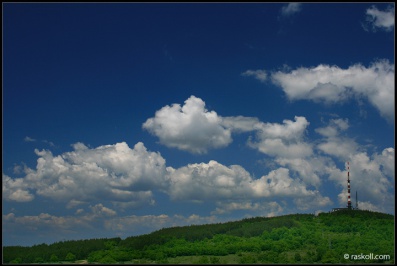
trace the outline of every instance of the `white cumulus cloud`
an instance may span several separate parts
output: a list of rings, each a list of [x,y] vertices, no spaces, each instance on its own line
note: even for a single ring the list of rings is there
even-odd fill
[[[232,117],[222,117],[221,123],[224,127],[229,129],[234,133],[248,132],[256,129],[255,127],[260,121],[255,117],[234,116],[230,116]]]
[[[394,65],[385,60],[380,60],[373,63],[368,67],[358,64],[353,65],[346,69],[343,69],[336,66],[322,65],[311,68],[301,67],[290,72],[286,72],[278,71],[271,74],[271,78],[274,83],[282,88],[290,100],[312,100],[316,102],[324,102],[328,104],[341,103],[353,97],[360,98],[366,98],[371,104],[377,108],[382,116],[390,121],[394,121]]]
[[[359,148],[359,146],[353,139],[342,136],[342,132],[348,129],[349,125],[348,119],[331,119],[327,126],[315,129],[315,131],[324,137],[317,145],[316,148],[320,151],[327,155],[332,155],[340,160],[345,161],[351,156],[356,153]]]
[[[354,182],[357,188],[361,193],[365,194],[367,199],[373,203],[384,204],[388,201],[389,196],[395,197],[391,194],[394,189],[394,176],[386,176],[381,167],[378,160],[374,160],[370,158],[366,152],[358,152],[351,157],[350,164],[350,174],[352,182]],[[394,153],[392,156],[394,160]]]
[[[16,178],[14,179],[4,174],[3,174],[2,178],[3,192],[3,199],[8,200],[6,201],[27,202],[31,201],[34,199],[34,195],[30,193],[28,184],[24,182],[24,180],[20,178]]]
[[[341,131],[344,131],[348,129],[349,127],[349,123],[348,119],[331,119],[328,126],[321,128],[319,128],[315,129],[316,132],[325,137],[329,137],[329,138],[338,136]]]
[[[276,158],[275,161],[280,165],[289,169],[293,172],[307,184],[309,184],[317,188],[321,185],[321,176],[325,174],[324,170],[324,166],[328,164],[326,158],[317,156],[306,158]]]
[[[393,182],[394,180],[395,166],[395,152],[394,148],[389,147],[384,149],[381,154],[376,154],[373,156],[375,161],[381,166],[381,170],[383,174],[389,177],[393,177],[392,180]]]
[[[205,102],[199,98],[192,96],[184,102],[186,103],[182,108],[178,103],[171,106],[166,106],[157,111],[154,118],[150,118],[143,124],[143,128],[148,130],[153,134],[159,137],[161,143],[169,147],[174,147],[194,153],[205,153],[211,148],[218,148],[226,146],[232,141],[231,134],[254,131],[256,132],[256,136],[255,140],[249,139],[247,144],[251,147],[271,156],[292,157],[303,157],[312,155],[312,149],[310,144],[304,141],[304,136],[308,125],[310,124],[305,117],[296,116],[294,121],[284,119],[283,124],[275,123],[265,123],[254,117],[235,116],[223,117],[213,111],[209,112],[205,109]]]
[[[213,213],[219,214],[239,209],[251,209],[249,210],[262,209],[255,203],[248,202],[253,199],[272,199],[275,197],[300,198],[313,197],[317,197],[322,200],[317,202],[330,202],[329,200],[320,195],[319,191],[307,189],[307,184],[298,178],[292,178],[288,169],[284,168],[279,168],[274,170],[258,179],[253,179],[249,173],[240,166],[234,165],[227,167],[215,161],[210,161],[209,163],[193,164],[176,169],[168,167],[170,183],[170,188],[169,192],[170,198],[174,200],[209,201],[223,202]],[[316,202],[311,205],[316,205]]]
[[[257,149],[261,152],[271,156],[289,158],[300,158],[312,155],[311,144],[304,141],[304,137],[307,126],[310,124],[305,117],[295,116],[295,121],[284,119],[283,124],[275,123],[258,123],[254,126],[257,131],[256,140],[249,139],[248,145]]]
[[[250,184],[251,178],[248,172],[240,166],[234,165],[227,167],[213,160],[208,163],[192,164],[176,169],[170,167],[166,168],[169,172],[171,185],[169,192],[171,199],[175,200],[179,199],[188,200],[208,200],[234,198],[243,198],[250,197],[251,193]]]
[[[98,216],[115,216],[117,214],[116,211],[113,210],[104,206],[102,206],[104,205],[100,203],[90,207],[92,212],[93,213]]]
[[[267,175],[253,181],[252,184],[252,188],[255,195],[261,197],[287,196],[294,197],[314,195],[314,192],[307,189],[305,184],[298,179],[291,178],[289,173],[289,169],[285,168],[279,168],[272,171]]]
[[[192,96],[186,100],[184,105],[174,104],[170,106],[166,106],[162,108],[155,113],[155,117],[149,119],[143,124],[143,128],[159,138],[161,143],[168,147],[172,147],[198,154],[206,153],[210,148],[219,148],[227,146],[232,140],[231,135],[231,131],[221,125],[221,119],[215,111],[208,111],[205,107],[205,103],[202,99]]]
[[[339,162],[345,162],[346,168],[348,160],[350,167],[349,172],[351,188],[351,198],[354,199],[355,192],[358,191],[359,200],[362,204],[359,208],[377,211],[390,212],[394,207],[394,148],[385,148],[380,154],[376,153],[369,155],[365,149],[349,137],[342,136],[343,131],[349,127],[348,119],[331,119],[328,125],[322,128],[316,129],[317,132],[325,137],[322,141],[317,144],[316,148],[326,155],[331,155],[336,158]],[[338,169],[333,162],[323,166],[323,172],[327,174],[330,181],[334,182],[341,191],[338,196],[339,205],[344,208],[347,204],[347,168],[343,170]],[[355,200],[351,202],[355,206]]]
[[[4,175],[3,189],[6,193],[6,199],[17,201],[27,201],[32,199],[33,195],[28,192],[27,188],[39,195],[61,201],[70,202],[66,205],[70,208],[91,200],[107,200],[115,203],[120,202],[126,202],[130,206],[154,203],[152,189],[165,189],[167,181],[164,179],[166,175],[165,161],[160,154],[153,152],[148,152],[143,144],[139,142],[131,149],[123,142],[112,145],[103,145],[91,150],[81,143],[73,144],[75,150],[55,156],[48,150],[35,150],[38,157],[36,169],[25,169],[26,176],[22,178],[11,179]]]
[[[329,197],[324,197],[317,191],[316,190],[317,193],[310,197],[296,198],[294,199],[294,203],[300,211],[301,210],[305,211],[311,208],[315,208],[328,207],[332,205],[333,203],[330,199]]]
[[[384,11],[378,10],[377,6],[373,6],[366,10],[366,20],[373,31],[376,31],[376,29],[382,29],[386,31],[392,31],[394,27],[394,23],[395,17],[394,7],[391,7],[391,6]],[[366,25],[364,28],[367,29]]]

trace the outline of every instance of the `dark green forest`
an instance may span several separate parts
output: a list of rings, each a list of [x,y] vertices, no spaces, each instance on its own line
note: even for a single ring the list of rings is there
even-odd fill
[[[189,263],[209,264],[246,263],[280,263],[284,264],[297,263],[394,263],[394,215],[368,211],[352,210],[341,210],[329,213],[321,213],[316,216],[312,214],[296,214],[267,218],[263,217],[247,218],[243,220],[223,223],[166,228],[144,235],[129,237],[125,239],[115,238],[63,241],[48,245],[42,244],[30,247],[12,246],[3,246],[3,263],[79,263],[83,262],[107,264],[120,263],[135,263],[139,264],[148,263],[166,264]],[[390,255],[385,259],[375,259],[375,255]],[[349,254],[348,259],[344,254]]]

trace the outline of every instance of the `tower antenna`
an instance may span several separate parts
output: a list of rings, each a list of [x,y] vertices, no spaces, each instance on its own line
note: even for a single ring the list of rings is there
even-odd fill
[[[347,178],[348,194],[348,202],[347,207],[350,211],[352,208],[351,204],[350,191],[350,186],[349,171],[350,167],[349,166],[349,162],[347,162],[347,176],[348,180]]]
[[[356,193],[356,210],[358,210],[358,203],[357,190]]]

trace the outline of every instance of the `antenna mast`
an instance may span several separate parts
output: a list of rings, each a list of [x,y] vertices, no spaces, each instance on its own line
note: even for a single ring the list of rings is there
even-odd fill
[[[349,162],[347,162],[347,174],[348,180],[347,178],[348,192],[348,203],[347,207],[350,211],[352,208],[351,204],[350,191],[350,186],[349,171],[350,167],[349,166]]]

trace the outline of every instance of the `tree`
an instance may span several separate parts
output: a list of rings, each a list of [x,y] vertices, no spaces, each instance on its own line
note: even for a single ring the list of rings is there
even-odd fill
[[[18,258],[15,259],[9,262],[12,264],[17,264],[22,263],[22,259],[18,257]]]
[[[76,257],[73,253],[70,252],[66,255],[65,260],[68,261],[73,261],[77,258]]]
[[[111,250],[117,245],[117,242],[115,241],[107,241],[105,242],[104,243],[104,244],[106,248],[106,249]]]
[[[340,256],[333,250],[327,250],[325,254],[322,257],[321,263],[339,263],[340,261]]]
[[[41,257],[36,257],[34,261],[34,263],[44,263],[44,259]]]
[[[106,255],[105,257],[101,258],[98,262],[106,264],[112,264],[117,263],[117,261],[113,259],[110,255]]]
[[[58,256],[57,256],[54,254],[52,254],[50,258],[50,261],[53,262],[58,262],[59,260]]]

